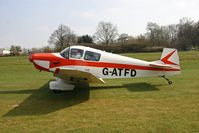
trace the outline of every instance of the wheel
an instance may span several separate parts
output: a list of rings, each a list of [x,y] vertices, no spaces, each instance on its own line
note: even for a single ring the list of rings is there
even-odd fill
[[[61,90],[51,90],[55,93],[61,93],[63,91]]]
[[[172,85],[172,81],[168,81],[169,86],[171,83]]]

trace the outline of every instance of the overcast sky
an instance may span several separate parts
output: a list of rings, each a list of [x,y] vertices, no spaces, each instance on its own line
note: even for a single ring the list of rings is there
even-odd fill
[[[40,47],[48,45],[48,41],[49,37],[53,31],[57,28],[59,24],[63,24],[70,27],[76,34],[81,35],[86,34],[93,35],[100,20],[101,21],[109,21],[117,25],[119,33],[127,33],[134,36],[141,34],[146,32],[146,26],[147,22],[155,22],[160,25],[164,25],[178,23],[182,17],[187,17],[192,19],[195,21],[199,21],[199,0],[0,0],[0,48],[5,47],[10,47],[10,45],[19,45],[23,47],[29,48],[34,47]]]

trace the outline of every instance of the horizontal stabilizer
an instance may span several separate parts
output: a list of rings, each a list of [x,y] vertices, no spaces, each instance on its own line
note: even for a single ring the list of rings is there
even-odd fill
[[[172,68],[170,65],[164,64],[152,63],[148,65],[152,66],[150,67],[161,68]]]

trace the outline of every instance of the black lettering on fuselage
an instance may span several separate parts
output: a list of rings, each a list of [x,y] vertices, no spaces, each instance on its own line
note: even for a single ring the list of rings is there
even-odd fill
[[[129,70],[131,69],[125,69],[124,74],[124,76],[128,76],[126,75],[129,74]]]
[[[131,70],[131,77],[135,77],[136,75],[136,70],[132,69]]]
[[[108,71],[109,73],[108,68],[104,68],[102,72],[103,72],[103,75],[108,75]]]
[[[108,68],[103,68],[102,73],[103,75],[110,76],[118,76],[131,77],[135,77],[137,73],[136,70],[132,69],[125,68],[127,69],[123,68],[112,68],[114,69]]]
[[[112,75],[110,76],[117,76],[117,71],[115,67],[112,72]]]
[[[119,76],[122,76],[122,72],[123,68],[118,68],[119,74]]]

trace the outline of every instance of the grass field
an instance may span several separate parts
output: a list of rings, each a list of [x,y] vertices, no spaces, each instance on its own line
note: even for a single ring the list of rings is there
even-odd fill
[[[173,81],[173,85],[167,85],[167,82],[161,78],[145,78],[104,80],[108,83],[104,85],[92,85],[89,89],[80,87],[79,89],[65,93],[55,94],[48,89],[48,82],[54,78],[51,73],[40,72],[34,69],[32,64],[28,62],[27,57],[0,57],[0,132],[67,132],[125,132],[159,132],[163,133],[178,132],[199,132],[199,52],[193,51],[191,52],[181,52],[180,55],[182,71],[182,74],[169,78]],[[160,53],[149,53],[143,54],[124,54],[128,56],[151,61],[160,59]]]

